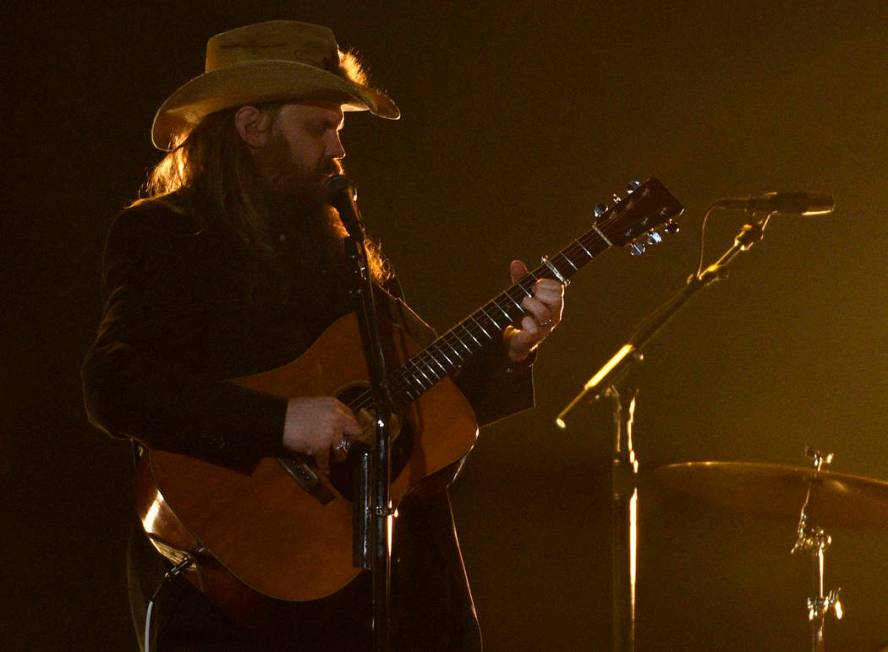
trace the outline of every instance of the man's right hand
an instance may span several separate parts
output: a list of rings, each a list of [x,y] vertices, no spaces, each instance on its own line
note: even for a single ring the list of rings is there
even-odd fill
[[[320,469],[325,471],[329,469],[329,459],[332,449],[344,439],[356,440],[361,436],[362,430],[352,411],[343,403],[333,397],[320,396],[312,397],[291,398],[288,402],[284,426],[283,445],[288,452],[308,454],[314,457]]]

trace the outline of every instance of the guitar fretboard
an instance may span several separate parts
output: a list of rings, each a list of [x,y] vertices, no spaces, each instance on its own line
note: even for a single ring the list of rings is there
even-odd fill
[[[516,324],[528,312],[521,303],[523,298],[532,296],[535,283],[544,278],[566,282],[581,268],[612,244],[597,226],[554,256],[543,259],[543,263],[518,282],[458,323],[423,350],[411,357],[400,367],[388,375],[393,401],[402,404],[409,404],[443,378],[452,374],[467,360],[493,340],[501,338],[502,331],[509,325]]]
[[[683,207],[656,178],[650,178],[644,184],[634,183],[628,196],[607,209],[596,210],[597,221],[593,227],[551,258],[543,257],[542,264],[516,283],[451,328],[423,350],[409,358],[404,364],[388,373],[387,382],[393,402],[400,407],[408,405],[446,376],[452,375],[470,358],[495,339],[499,339],[507,326],[516,324],[528,313],[521,303],[524,298],[532,296],[535,283],[541,279],[554,279],[566,284],[573,275],[601,253],[612,247],[625,245],[665,223],[674,225],[671,219],[682,213]],[[372,398],[368,390],[357,397],[349,405],[355,410],[371,406]]]

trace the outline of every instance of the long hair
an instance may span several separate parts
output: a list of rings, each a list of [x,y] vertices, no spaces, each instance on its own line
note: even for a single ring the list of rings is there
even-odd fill
[[[181,190],[189,191],[190,200],[198,205],[197,213],[205,220],[221,222],[265,268],[278,272],[279,259],[276,235],[272,230],[269,205],[251,153],[237,131],[234,118],[239,106],[208,115],[194,129],[178,138],[173,147],[159,163],[150,170],[141,201],[165,201],[171,194]],[[371,274],[381,285],[392,276],[390,267],[377,244],[371,243],[367,247]],[[283,104],[275,103],[257,106],[268,117],[271,129]],[[344,236],[344,228],[337,223],[334,228]]]

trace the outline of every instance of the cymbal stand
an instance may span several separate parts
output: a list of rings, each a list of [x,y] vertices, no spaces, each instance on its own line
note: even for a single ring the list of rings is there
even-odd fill
[[[842,619],[844,612],[840,597],[841,588],[833,589],[824,594],[825,551],[831,546],[831,537],[821,528],[809,524],[808,508],[813,486],[823,466],[830,464],[833,458],[833,453],[824,454],[807,446],[805,453],[810,459],[814,470],[808,479],[808,487],[805,499],[801,509],[799,522],[797,528],[797,538],[791,552],[808,551],[811,555],[813,588],[815,595],[807,599],[808,617],[811,629],[811,652],[821,652],[825,651],[824,628],[826,616],[830,611],[838,621]]]

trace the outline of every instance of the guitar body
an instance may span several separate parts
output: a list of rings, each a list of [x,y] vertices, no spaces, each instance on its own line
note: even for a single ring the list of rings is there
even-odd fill
[[[262,458],[249,475],[180,454],[151,450],[143,454],[137,474],[137,506],[144,528],[160,551],[175,560],[175,551],[195,552],[198,559],[208,557],[242,584],[267,597],[290,602],[314,600],[337,592],[360,572],[352,564],[353,504],[324,473],[316,472],[328,493],[324,501],[298,483],[276,458]],[[402,468],[393,470],[391,495],[394,506],[423,479],[463,458],[472,448],[478,433],[476,418],[466,398],[449,378],[444,378],[413,402],[399,418],[410,434]],[[233,381],[247,388],[281,397],[329,395],[338,397],[367,384],[368,372],[356,316],[351,313],[334,322],[302,356],[283,367]],[[421,349],[399,327],[384,319],[380,328],[390,348],[388,361],[393,367]],[[190,577],[202,591],[213,593],[198,569],[198,577]]]

